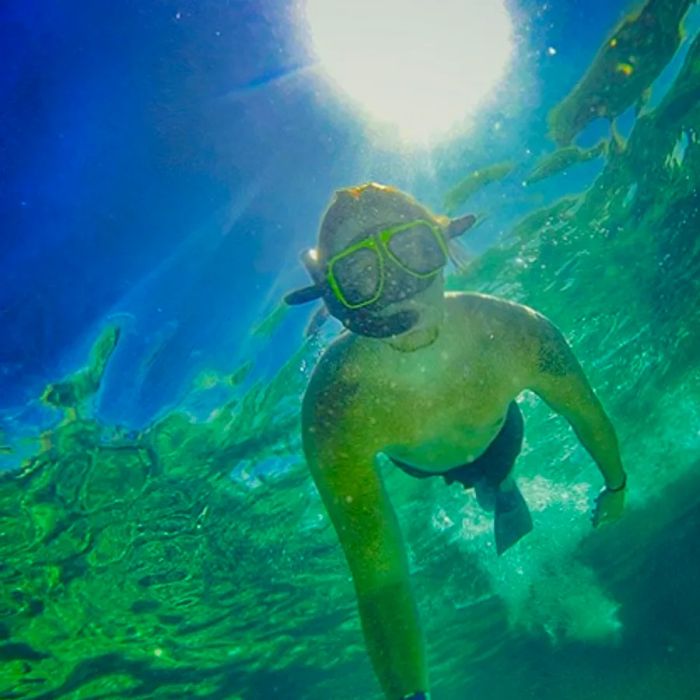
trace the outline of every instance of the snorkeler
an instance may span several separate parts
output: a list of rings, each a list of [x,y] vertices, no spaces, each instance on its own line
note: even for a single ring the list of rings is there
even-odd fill
[[[626,481],[614,429],[561,333],[543,316],[527,307],[482,294],[445,294],[442,274],[449,257],[448,242],[475,224],[473,215],[451,220],[433,215],[415,200],[397,190],[372,183],[338,191],[322,221],[317,249],[306,252],[303,259],[314,284],[286,296],[291,305],[322,298],[328,309],[348,329],[327,348],[316,367],[304,397],[302,413],[303,446],[309,467],[342,545],[353,577],[364,635],[373,666],[387,699],[427,699],[428,679],[423,637],[410,581],[407,559],[398,523],[374,461],[380,452],[410,475],[421,478],[435,476],[473,488],[481,506],[494,512],[495,544],[500,555],[533,528],[528,507],[511,474],[523,437],[523,420],[515,399],[525,388],[534,391],[567,420],[597,464],[605,483],[594,508],[593,525],[619,518],[623,510]]]

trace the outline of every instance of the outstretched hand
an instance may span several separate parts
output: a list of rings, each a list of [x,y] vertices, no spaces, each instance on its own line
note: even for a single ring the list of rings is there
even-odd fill
[[[624,509],[625,489],[618,491],[611,491],[604,487],[599,494],[596,500],[592,518],[592,523],[595,528],[602,524],[613,522],[621,517]]]

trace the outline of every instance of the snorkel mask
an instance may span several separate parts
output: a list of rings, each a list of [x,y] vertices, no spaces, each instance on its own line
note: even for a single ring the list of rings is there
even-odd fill
[[[389,305],[409,299],[429,287],[445,266],[449,258],[448,241],[470,229],[476,219],[472,214],[453,220],[436,218],[414,200],[395,189],[371,183],[360,187],[339,191],[323,219],[318,248],[303,252],[301,259],[315,284],[287,294],[286,303],[296,305],[322,298],[329,312],[352,332],[371,337],[387,337],[403,333],[411,329],[418,320],[418,313],[411,309],[397,310],[389,315],[382,313]]]

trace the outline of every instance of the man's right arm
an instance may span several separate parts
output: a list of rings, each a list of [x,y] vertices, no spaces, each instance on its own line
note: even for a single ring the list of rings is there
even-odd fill
[[[355,419],[352,404],[352,389],[339,383],[332,384],[319,391],[313,380],[304,401],[303,416],[303,444],[310,471],[338,535],[353,577],[364,636],[373,667],[387,698],[395,700],[427,689],[427,672],[423,638],[409,577],[408,563],[398,522],[374,463],[375,454],[380,448],[376,439],[364,430],[367,421]]]

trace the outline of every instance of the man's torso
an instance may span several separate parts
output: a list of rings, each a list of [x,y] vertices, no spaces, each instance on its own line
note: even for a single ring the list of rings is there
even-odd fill
[[[476,459],[488,446],[502,427],[509,403],[526,385],[528,347],[527,326],[534,313],[528,308],[490,297],[469,294],[448,296],[445,300],[445,321],[435,342],[415,352],[401,353],[378,341],[350,336],[338,341],[334,353],[335,374],[343,376],[337,391],[352,391],[351,408],[342,414],[334,428],[344,431],[347,439],[365,440],[371,437],[386,454],[414,467],[427,471],[439,472]]]

